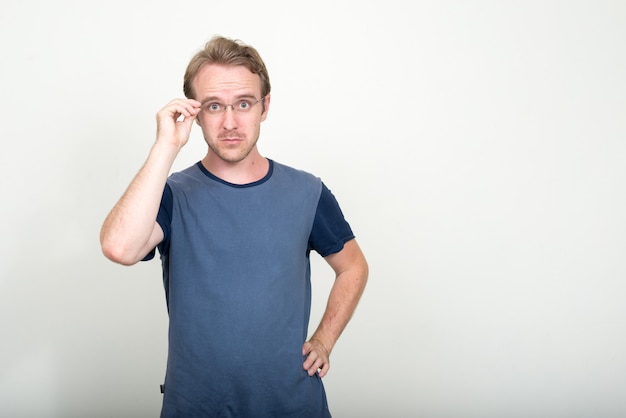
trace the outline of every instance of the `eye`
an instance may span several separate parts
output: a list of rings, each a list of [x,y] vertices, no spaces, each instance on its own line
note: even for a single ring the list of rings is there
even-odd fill
[[[240,111],[246,111],[250,109],[251,107],[251,102],[248,100],[241,100],[236,103],[236,109]]]
[[[214,103],[210,103],[206,105],[206,109],[208,112],[215,113],[219,112],[223,107],[224,106],[219,103],[215,102]]]

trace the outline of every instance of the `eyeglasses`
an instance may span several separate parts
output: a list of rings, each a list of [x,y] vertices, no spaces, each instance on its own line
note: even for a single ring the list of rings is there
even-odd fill
[[[224,113],[230,107],[234,112],[243,114],[249,112],[254,106],[266,97],[262,97],[258,100],[246,99],[241,99],[231,104],[225,104],[218,102],[209,102],[203,105],[202,104],[202,109],[206,114],[211,115],[218,115]]]

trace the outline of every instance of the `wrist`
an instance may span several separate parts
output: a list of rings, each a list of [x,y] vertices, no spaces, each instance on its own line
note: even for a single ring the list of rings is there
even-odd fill
[[[148,158],[147,165],[148,165],[154,168],[159,167],[167,168],[168,172],[171,167],[177,156],[180,149],[174,144],[170,143],[166,141],[161,141],[157,140],[152,146]]]
[[[318,344],[322,346],[327,352],[329,355],[332,350],[334,345],[331,339],[326,336],[321,332],[320,331],[316,331],[310,339],[309,342]]]
[[[184,145],[184,143],[180,143],[177,139],[168,137],[168,136],[157,135],[156,141],[153,145],[154,148],[160,149],[171,152],[173,151],[177,153]]]
[[[163,138],[156,137],[157,139],[153,145],[150,153],[155,153],[160,155],[167,156],[175,158],[182,147],[177,144],[173,141]]]

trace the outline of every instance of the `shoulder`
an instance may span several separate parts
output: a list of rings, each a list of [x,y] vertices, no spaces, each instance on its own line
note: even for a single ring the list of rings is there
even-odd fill
[[[307,182],[311,184],[319,185],[321,191],[322,180],[318,177],[313,174],[303,170],[299,169],[274,161],[270,160],[273,167],[273,175],[279,179],[290,179],[296,181]]]
[[[202,171],[200,167],[200,162],[195,164],[180,171],[172,173],[167,180],[167,185],[173,189],[185,189],[191,187],[195,184],[201,183],[205,180],[206,176]]]

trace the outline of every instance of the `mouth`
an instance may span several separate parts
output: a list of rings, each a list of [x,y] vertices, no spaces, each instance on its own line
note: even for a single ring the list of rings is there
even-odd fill
[[[237,147],[238,148],[243,141],[240,139],[224,139],[220,141],[220,142],[224,147],[231,148]]]

